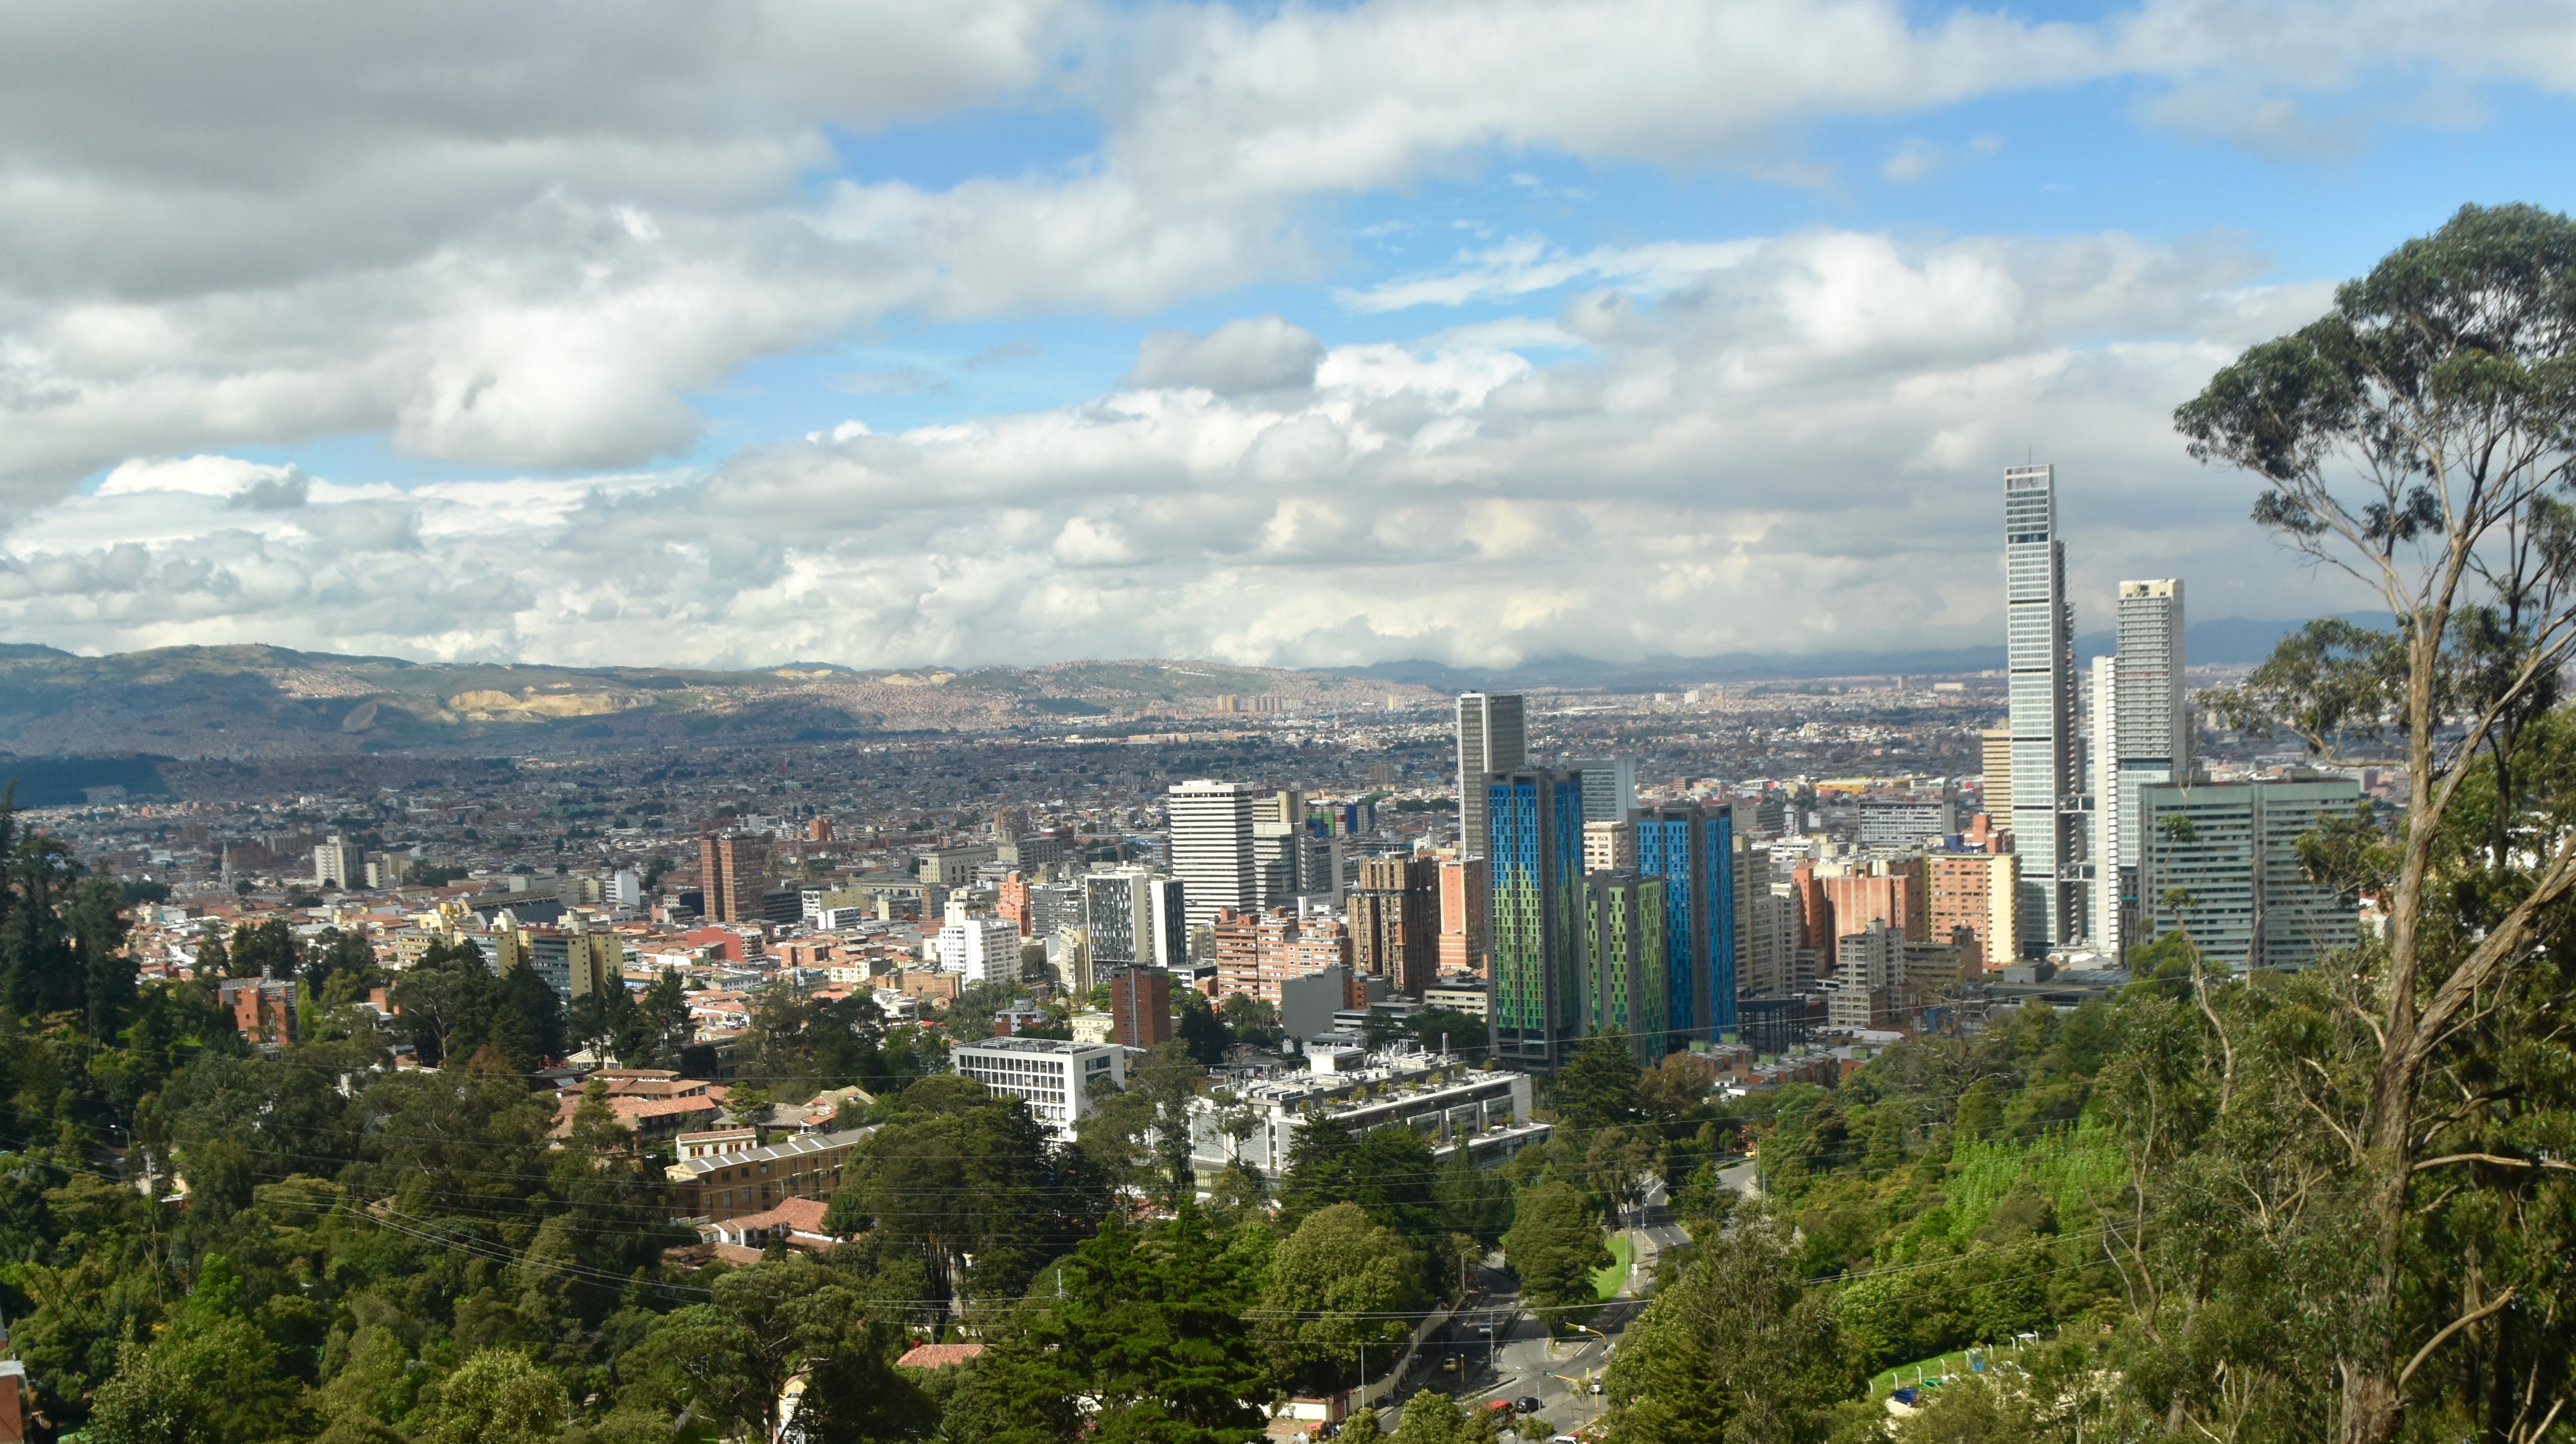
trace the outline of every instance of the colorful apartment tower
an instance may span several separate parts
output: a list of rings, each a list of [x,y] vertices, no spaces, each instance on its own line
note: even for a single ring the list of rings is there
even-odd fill
[[[1665,1056],[1674,1028],[1669,1010],[1672,993],[1668,950],[1669,888],[1664,878],[1629,872],[1595,872],[1583,878],[1585,976],[1582,1002],[1584,1034],[1617,1040],[1643,1064],[1650,1065]]]
[[[1585,941],[1581,777],[1572,771],[1519,769],[1486,774],[1485,793],[1491,885],[1488,922],[1495,994],[1497,1059],[1529,1067],[1554,1069],[1579,1036],[1585,1019],[1581,995]]]
[[[1694,1040],[1711,1041],[1736,1029],[1737,918],[1736,853],[1731,806],[1686,804],[1646,808],[1633,814],[1638,873],[1663,880],[1666,919],[1663,930],[1668,963],[1665,1014],[1676,1050]]]

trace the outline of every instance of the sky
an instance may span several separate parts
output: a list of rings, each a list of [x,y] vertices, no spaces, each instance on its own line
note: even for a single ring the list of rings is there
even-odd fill
[[[453,0],[438,6],[135,3],[0,8],[0,639],[95,652],[234,641],[446,661],[879,667],[1154,656],[1296,666],[2000,646],[2002,467],[2052,461],[2080,627],[2099,628],[2120,578],[2181,576],[2194,617],[2296,618],[2370,604],[2249,525],[2250,480],[2190,461],[2169,418],[2230,357],[2323,312],[2335,285],[2470,202],[2571,206],[2576,3],[2210,0],[1956,8],[1849,0],[1371,0],[1309,5],[875,0]]]

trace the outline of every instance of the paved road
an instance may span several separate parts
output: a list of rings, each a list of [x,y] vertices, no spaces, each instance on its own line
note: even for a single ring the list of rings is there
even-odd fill
[[[1542,1403],[1541,1417],[1561,1432],[1570,1432],[1597,1419],[1601,1401],[1590,1392],[1590,1382],[1600,1377],[1624,1329],[1642,1309],[1662,1253],[1687,1243],[1687,1233],[1673,1221],[1659,1185],[1636,1213],[1624,1221],[1636,1246],[1632,1273],[1618,1298],[1604,1306],[1587,1331],[1571,1339],[1552,1340],[1542,1320],[1520,1313],[1516,1283],[1498,1268],[1475,1271],[1484,1296],[1475,1307],[1461,1313],[1444,1337],[1429,1343],[1399,1390],[1404,1395],[1423,1388],[1451,1394],[1475,1408],[1493,1402],[1535,1395]],[[1388,1429],[1396,1428],[1401,1411],[1390,1408],[1383,1418]]]

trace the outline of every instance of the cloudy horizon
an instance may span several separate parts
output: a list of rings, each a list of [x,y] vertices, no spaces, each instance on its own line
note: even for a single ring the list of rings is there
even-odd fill
[[[2566,6],[2184,1],[1979,9],[1836,0],[1360,0],[1337,6],[967,0],[951,5],[663,2],[616,12],[552,2],[384,11],[292,3],[17,10],[0,31],[0,637],[88,652],[233,641],[444,660],[691,666],[1025,664],[1096,656],[1187,656],[1271,666],[1897,651],[2001,644],[2000,470],[2028,458],[2055,462],[2080,628],[2097,629],[2121,577],[2183,576],[2197,617],[2298,618],[2372,603],[2283,554],[2245,520],[2253,486],[2186,458],[2169,414],[2240,348],[2313,319],[2339,282],[2470,201],[2567,207],[2576,17]]]

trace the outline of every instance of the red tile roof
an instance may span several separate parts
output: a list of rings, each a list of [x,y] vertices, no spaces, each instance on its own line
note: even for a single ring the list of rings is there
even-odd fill
[[[914,1347],[896,1361],[899,1367],[935,1369],[963,1363],[980,1355],[986,1347],[980,1343],[960,1344],[927,1344]]]

